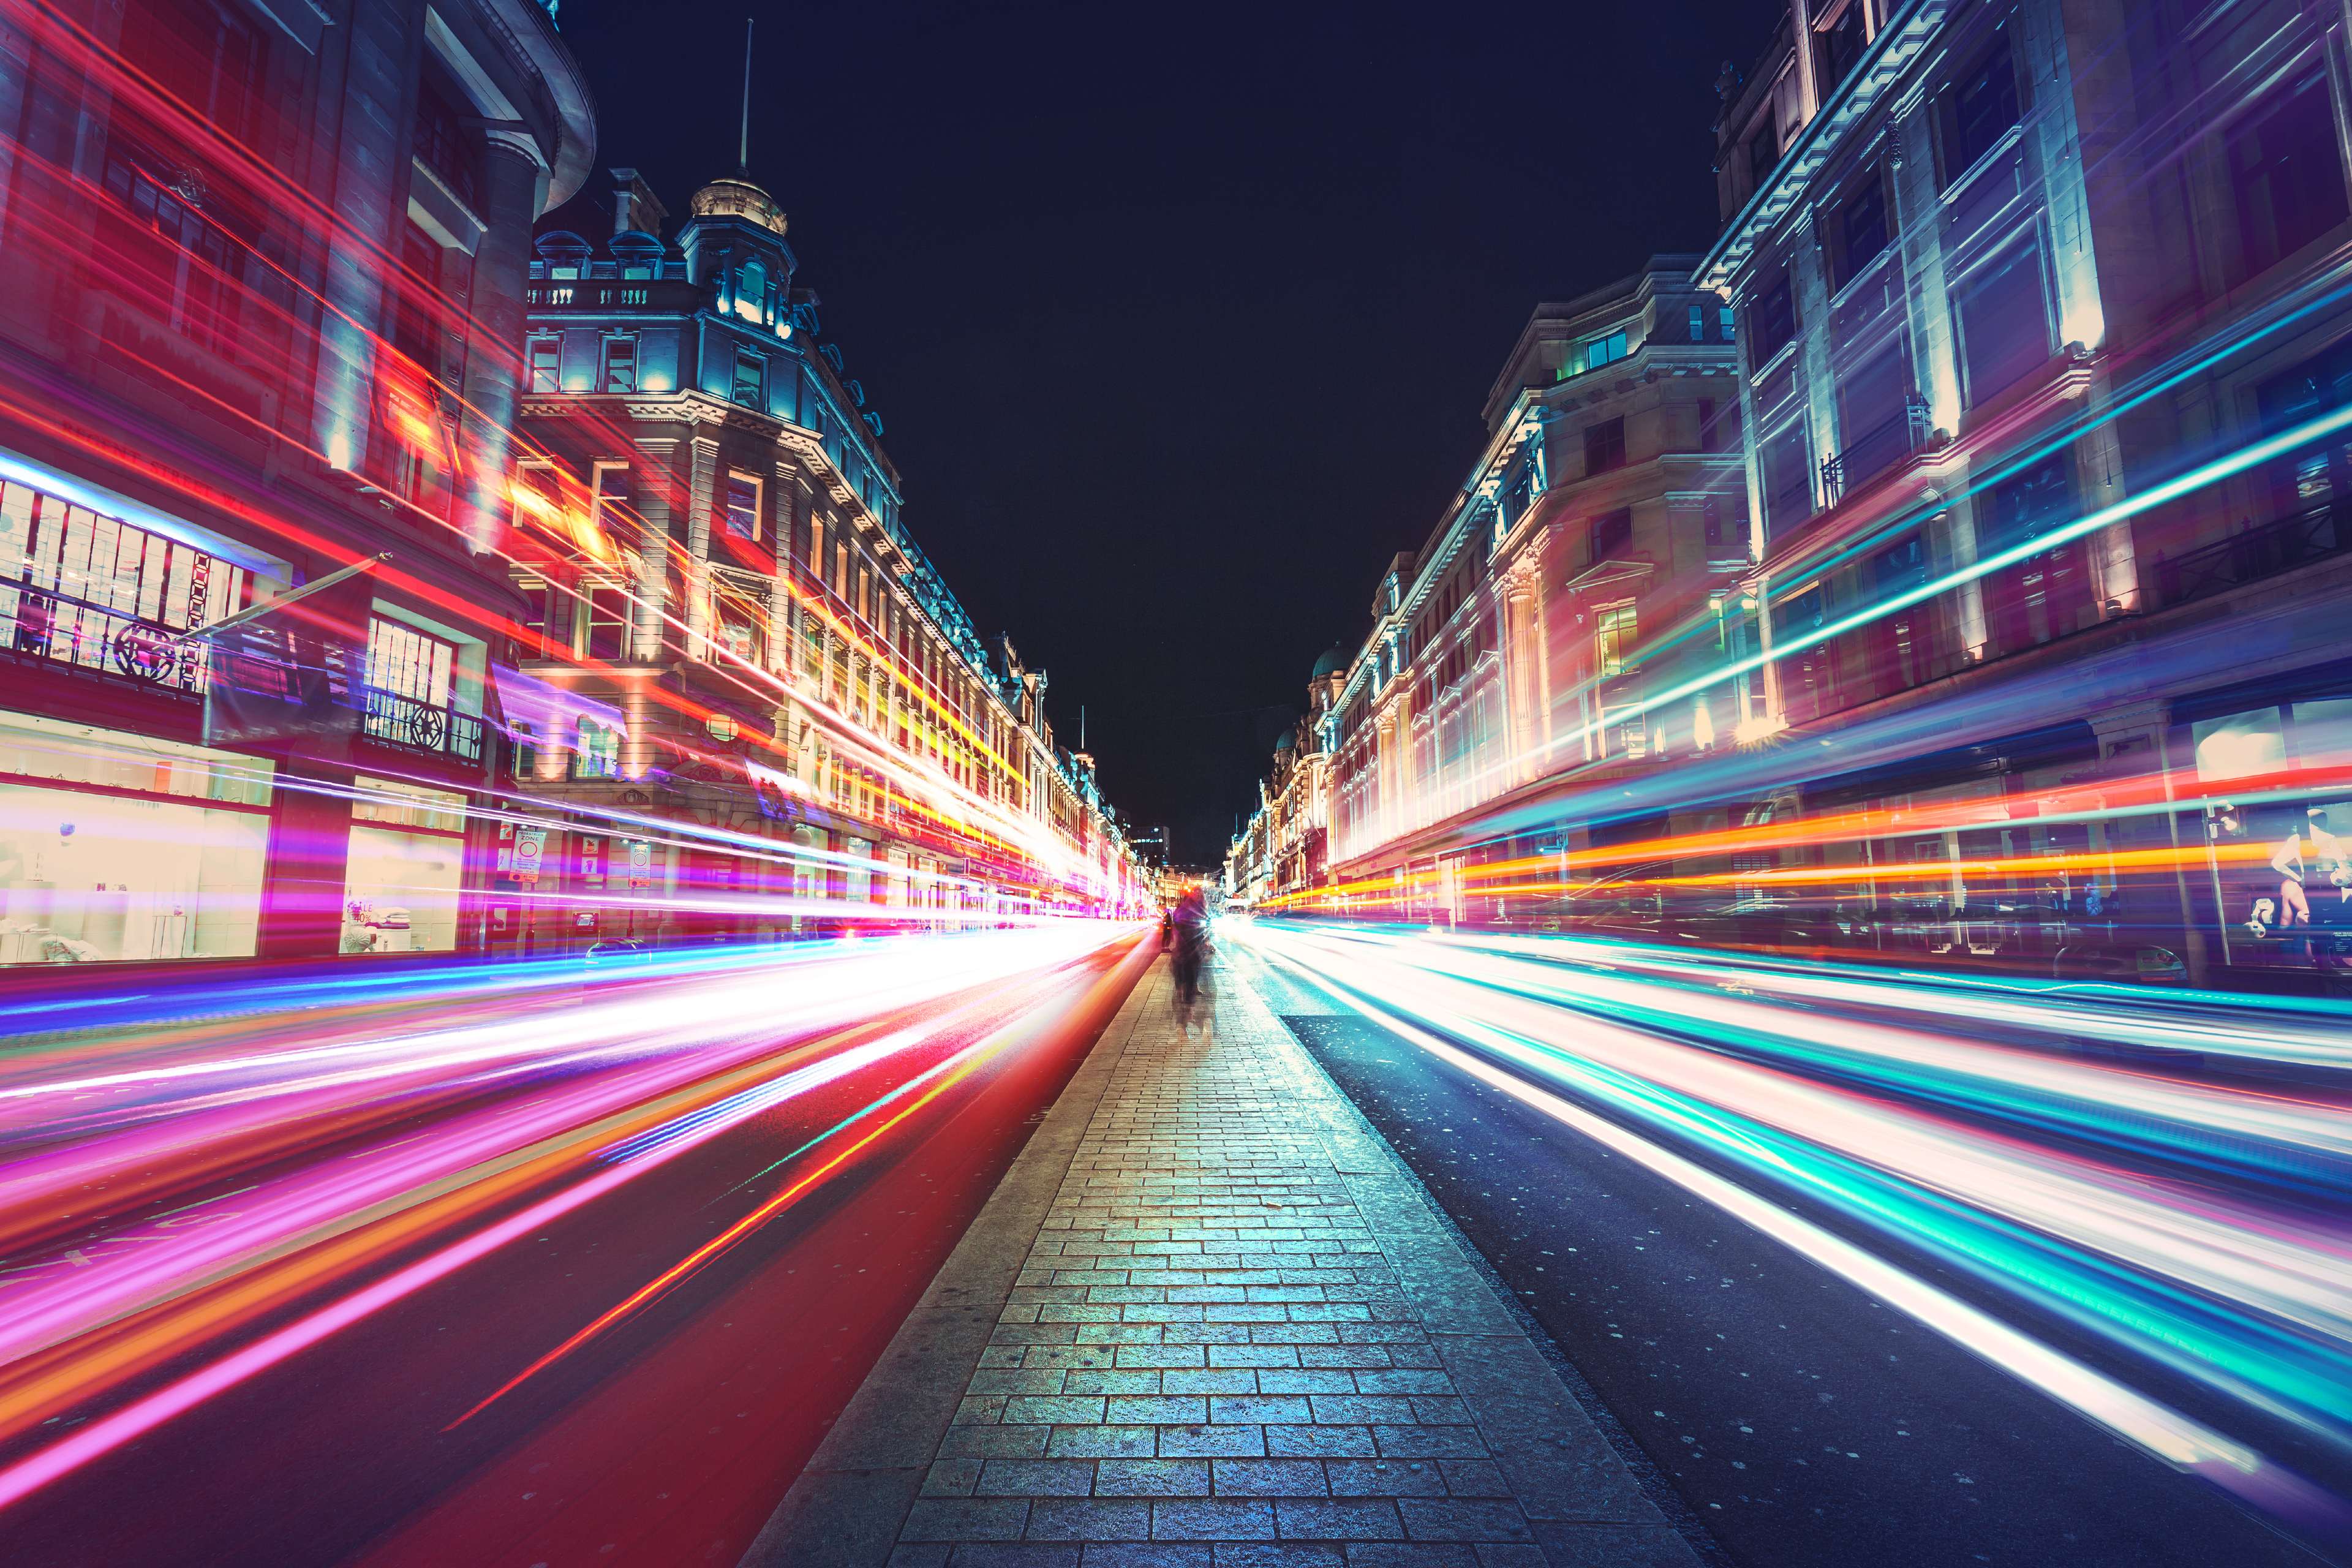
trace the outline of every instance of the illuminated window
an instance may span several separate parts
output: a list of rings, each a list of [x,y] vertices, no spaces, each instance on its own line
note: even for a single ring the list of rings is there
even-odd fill
[[[619,778],[621,731],[583,716],[578,722],[573,770],[575,778]]]
[[[632,393],[637,390],[637,339],[625,336],[605,339],[604,347],[603,390],[608,393]]]
[[[1705,307],[1694,303],[1688,309],[1688,329],[1689,340],[1694,342],[1702,342],[1706,341],[1706,320]]]
[[[1587,370],[1595,369],[1625,358],[1629,353],[1627,332],[1620,331],[1591,341],[1585,345],[1584,361]]]
[[[1598,611],[1598,628],[1596,639],[1596,658],[1598,674],[1603,678],[1615,677],[1622,672],[1637,636],[1636,606],[1630,601],[1620,605],[1605,607]]]
[[[553,333],[530,334],[527,342],[528,371],[531,391],[535,393],[551,393],[560,390],[561,336]]]
[[[730,535],[748,541],[756,541],[761,537],[760,518],[761,484],[756,478],[738,472],[730,472],[726,478],[722,499],[723,525]]]
[[[446,710],[451,706],[457,645],[407,625],[378,617],[371,620],[366,685],[408,702]],[[366,725],[368,731],[403,740],[411,738],[413,728],[402,705],[369,701]]]

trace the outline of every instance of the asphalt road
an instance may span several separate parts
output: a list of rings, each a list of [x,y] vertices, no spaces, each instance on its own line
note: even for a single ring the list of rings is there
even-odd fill
[[[1448,1066],[1244,953],[1223,965],[1223,984],[1252,984],[1403,1158],[1707,1534],[1719,1559],[1742,1564],[1972,1568],[1982,1563],[2195,1568],[2311,1564],[2323,1560],[2199,1480],[2168,1468],[1677,1186]]]
[[[964,1015],[934,1043],[933,1055],[1034,1016],[1037,1030],[907,1118],[746,1239],[467,1420],[468,1408],[834,1152],[837,1143],[779,1167],[778,1157],[855,1112],[906,1070],[887,1062],[743,1123],[232,1388],[25,1499],[0,1517],[0,1560],[11,1567],[360,1563],[498,1565],[735,1563],[1130,987],[1150,951],[1122,942]],[[944,1011],[944,1004],[879,1014],[859,1027],[865,1038]],[[67,1411],[41,1438],[88,1417]]]

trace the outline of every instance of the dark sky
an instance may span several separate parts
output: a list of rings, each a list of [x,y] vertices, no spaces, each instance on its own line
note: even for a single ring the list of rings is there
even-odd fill
[[[1363,637],[1373,585],[1392,552],[1419,546],[1482,446],[1482,399],[1532,307],[1609,282],[1654,250],[1703,249],[1713,235],[1711,86],[1724,58],[1748,66],[1777,14],[1771,0],[1642,0],[1642,4],[1119,5],[799,0],[758,14],[751,170],[789,213],[801,283],[820,292],[824,330],[866,386],[904,481],[907,521],[987,637],[1008,630],[1029,664],[1049,669],[1056,725],[1074,744],[1081,703],[1107,795],[1139,826],[1171,825],[1181,861],[1217,860],[1321,649]],[[635,163],[678,212],[693,188],[734,163],[745,0],[564,0],[562,26],[599,100],[598,168]]]

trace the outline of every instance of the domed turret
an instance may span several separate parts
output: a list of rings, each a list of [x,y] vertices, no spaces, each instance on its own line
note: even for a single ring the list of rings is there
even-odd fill
[[[696,192],[690,199],[690,211],[695,218],[731,217],[753,223],[781,237],[786,234],[788,218],[779,205],[764,190],[740,176],[722,175]]]
[[[1319,679],[1332,675],[1345,673],[1349,660],[1347,655],[1341,647],[1335,645],[1318,658],[1309,679]]]

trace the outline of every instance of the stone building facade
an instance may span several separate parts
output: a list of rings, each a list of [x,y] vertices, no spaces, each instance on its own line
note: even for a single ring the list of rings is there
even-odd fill
[[[509,600],[499,546],[530,226],[584,179],[594,144],[590,98],[546,11],[527,0],[71,0],[0,11],[0,962],[164,961],[456,949],[478,935],[481,911],[463,884],[496,750],[489,711]],[[256,622],[231,650],[220,622],[386,552],[390,559],[310,601],[316,628]],[[271,727],[228,696],[314,674],[331,683],[311,723]]]
[[[524,662],[537,710],[507,710],[527,742],[516,789],[572,816],[567,832],[502,858],[493,913],[507,939],[526,947],[656,933],[767,934],[1067,909],[1133,909],[1143,896],[1134,858],[1096,787],[1090,760],[1058,747],[1045,709],[1047,676],[1023,664],[1009,640],[992,652],[902,521],[900,478],[881,445],[883,422],[821,323],[819,298],[799,283],[784,212],[745,177],[723,176],[695,193],[674,240],[662,238],[665,208],[633,170],[614,171],[612,231],[592,241],[569,227],[545,230],[531,265],[520,460],[513,516],[516,585],[530,602]],[[718,839],[665,830],[672,821],[721,831]]]

